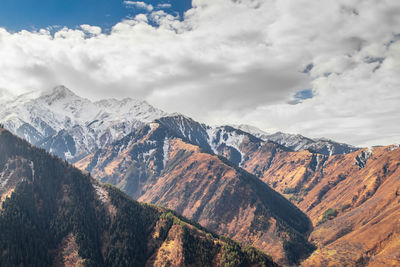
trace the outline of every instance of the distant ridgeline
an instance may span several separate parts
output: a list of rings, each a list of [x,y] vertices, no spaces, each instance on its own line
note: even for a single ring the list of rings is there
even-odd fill
[[[1,200],[0,223],[0,266],[161,266],[277,266],[270,257],[252,247],[243,247],[227,238],[221,237],[210,232],[167,209],[136,202],[117,189],[109,185],[101,185],[89,176],[74,168],[69,163],[49,154],[43,149],[39,149],[16,137],[6,130],[0,128],[0,192]]]

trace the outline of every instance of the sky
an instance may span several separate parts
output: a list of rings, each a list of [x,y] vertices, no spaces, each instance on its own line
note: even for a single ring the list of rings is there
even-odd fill
[[[52,32],[59,30],[64,27],[72,28],[76,28],[83,24],[95,25],[102,28],[104,32],[108,32],[114,25],[124,19],[133,17],[138,14],[149,11],[163,10],[174,15],[179,15],[182,17],[183,13],[191,7],[191,1],[182,0],[166,1],[124,1],[114,0],[115,1],[106,0],[19,0],[17,4],[15,0],[2,0],[0,8],[0,26],[5,28],[10,31],[15,32],[22,30],[26,30],[33,31],[43,29],[48,29]]]
[[[18,5],[9,0],[0,2],[0,88],[3,92],[17,94],[29,91],[46,89],[63,84],[79,95],[92,99],[129,97],[146,100],[153,105],[168,112],[179,112],[211,125],[230,124],[249,124],[271,133],[277,131],[302,134],[309,137],[325,137],[359,146],[384,145],[400,142],[400,0],[335,0],[329,1],[307,0],[207,0],[180,1],[78,1],[72,0],[18,1]]]

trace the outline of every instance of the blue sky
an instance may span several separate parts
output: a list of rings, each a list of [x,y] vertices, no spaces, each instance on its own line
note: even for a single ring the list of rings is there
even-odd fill
[[[4,27],[9,31],[14,32],[22,30],[35,30],[52,26],[57,25],[62,27],[66,26],[70,28],[74,28],[82,24],[87,24],[99,26],[104,29],[108,29],[125,18],[133,16],[140,13],[146,13],[145,9],[125,4],[123,0],[22,0],[18,1],[12,0],[2,0],[0,7],[0,27]],[[163,7],[162,9],[167,12],[173,14],[177,12],[182,16],[183,12],[191,7],[191,0],[157,1],[154,0],[150,1],[143,0],[147,4],[151,4],[156,9],[161,4],[170,4],[172,7]]]

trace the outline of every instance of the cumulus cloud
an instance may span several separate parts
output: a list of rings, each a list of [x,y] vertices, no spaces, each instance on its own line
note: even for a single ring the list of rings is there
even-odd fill
[[[122,2],[127,6],[129,7],[133,7],[141,9],[144,9],[148,11],[152,11],[153,10],[153,6],[150,4],[146,4],[145,2],[137,1],[126,1]]]
[[[124,1],[125,4],[145,9],[150,12],[117,23],[107,35],[96,26],[84,25],[77,29],[62,28],[53,35],[46,29],[35,32],[23,31],[14,34],[0,28],[0,87],[16,93],[52,87],[57,84],[64,84],[81,95],[95,99],[107,97],[133,97],[143,99],[169,112],[178,111],[210,124],[248,123],[270,132],[277,130],[303,134],[313,137],[326,137],[358,145],[399,143],[400,95],[400,17],[400,2],[387,0],[377,1],[338,0],[334,1],[300,0],[296,1],[286,0],[193,0],[193,7],[181,18],[170,15],[161,10],[150,10],[144,2]]]
[[[86,24],[84,24],[80,26],[81,28],[84,32],[88,33],[93,36],[98,35],[102,32],[102,29],[100,27],[88,25]]]

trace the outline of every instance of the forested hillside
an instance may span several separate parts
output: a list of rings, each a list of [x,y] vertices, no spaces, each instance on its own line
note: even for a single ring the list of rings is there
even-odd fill
[[[87,174],[83,173],[62,160],[34,147],[5,130],[0,129],[0,189],[1,199],[0,224],[0,266],[168,266],[275,266],[270,257],[251,247],[244,247],[230,240],[211,233],[166,209],[136,202],[112,186],[102,186]]]

